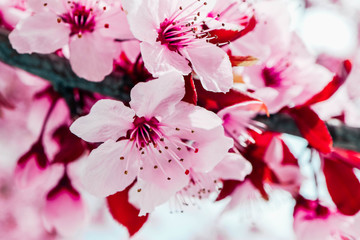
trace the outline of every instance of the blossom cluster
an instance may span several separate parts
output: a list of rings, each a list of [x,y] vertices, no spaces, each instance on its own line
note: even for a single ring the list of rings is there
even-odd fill
[[[358,79],[359,51],[343,58],[310,52],[294,27],[289,1],[281,0],[256,1],[226,0],[31,0],[16,1],[3,0],[0,4],[0,24],[3,29],[10,32],[8,38],[12,46],[20,55],[56,57],[69,62],[68,66],[85,84],[74,87],[67,85],[67,81],[54,81],[50,84],[42,79],[1,63],[0,94],[1,150],[8,153],[0,160],[0,234],[8,239],[19,239],[27,235],[29,239],[58,239],[75,236],[91,222],[102,223],[89,208],[89,198],[106,199],[96,211],[100,215],[109,210],[115,220],[126,227],[131,237],[138,232],[160,205],[170,203],[171,211],[186,212],[190,205],[202,206],[203,200],[220,202],[229,199],[220,217],[249,201],[269,201],[275,192],[281,191],[293,200],[294,231],[297,239],[359,239],[360,231],[355,227],[359,220],[360,200],[360,182],[354,171],[360,168],[360,154],[353,149],[334,143],[325,121],[351,126],[355,129],[359,127],[360,99]],[[285,135],[260,120],[273,119],[277,116],[292,119],[307,145],[301,154],[295,154]],[[97,91],[111,78],[120,83],[108,91],[123,93],[123,98],[117,99]],[[304,169],[310,169],[315,187],[315,197],[307,196],[303,188],[309,181],[304,175]],[[26,211],[35,221],[31,224],[23,220],[21,213]],[[317,3],[305,1],[304,10]],[[55,64],[52,70],[62,72]]]

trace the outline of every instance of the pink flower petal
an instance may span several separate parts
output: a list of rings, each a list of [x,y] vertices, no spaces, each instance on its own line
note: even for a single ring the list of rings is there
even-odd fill
[[[162,19],[159,19],[159,10],[164,8],[163,4],[167,4],[165,0],[160,7],[158,0],[145,0],[147,1],[141,0],[137,1],[131,0],[123,0],[122,3],[125,10],[128,14],[128,19],[131,30],[135,37],[141,41],[152,42],[156,41],[158,33],[154,30],[154,26],[159,26]]]
[[[246,176],[252,171],[252,166],[249,161],[248,161],[240,155],[238,154],[232,153],[228,153],[224,159],[217,165],[215,167],[212,172],[212,175],[218,178],[220,178],[226,180],[230,179],[235,180],[243,181]]]
[[[194,70],[199,77],[202,84],[205,89],[209,91],[218,92],[227,92],[232,87],[233,83],[233,77],[231,64],[228,55],[222,49],[211,44],[207,44],[201,47],[191,48],[187,48],[183,50],[184,55],[186,56],[191,63]]]
[[[46,54],[51,53],[61,48],[67,44],[69,40],[70,29],[66,25],[57,22],[57,17],[54,13],[50,12],[43,12],[30,17],[23,20],[16,26],[15,30],[10,33],[9,38],[12,45],[19,53],[30,53],[34,52]]]
[[[27,6],[36,12],[49,11],[54,11],[54,9],[56,13],[63,13],[67,11],[66,6],[63,1],[64,0],[57,0],[47,1],[41,0],[43,1],[35,0],[27,0],[26,2]],[[46,2],[46,6],[44,5]]]
[[[174,160],[168,163],[168,159],[172,157],[171,156],[160,158],[160,153],[154,152],[153,156],[149,155],[145,156],[143,162],[142,169],[139,174],[139,178],[147,182],[151,182],[152,184],[156,185],[163,191],[177,192],[187,184],[189,180],[189,175],[185,174],[186,170],[183,165],[183,163],[178,162]]]
[[[223,127],[220,126],[216,128],[208,131],[205,131],[200,134],[194,134],[193,140],[199,143],[196,147],[198,148],[198,152],[192,156],[191,160],[192,164],[191,163],[192,168],[196,171],[206,172],[210,171],[224,158],[228,151],[233,145],[233,140],[230,138],[225,136]]]
[[[190,156],[182,156],[186,159],[191,159],[191,168],[200,172],[207,172],[211,170],[224,158],[228,151],[233,145],[233,140],[225,136],[221,119],[214,113],[188,103],[181,102],[176,106],[177,112],[163,121],[169,125],[179,128],[178,134],[181,139],[189,139],[195,141],[194,146],[197,150],[196,154],[190,151],[188,152]],[[193,131],[184,132],[180,129],[189,129],[190,127]]]
[[[137,116],[141,117],[143,116],[147,117],[158,116],[165,116],[175,111],[175,105],[180,102],[183,97],[185,93],[184,86],[184,80],[181,74],[177,72],[169,72],[157,79],[144,83],[139,83],[132,89],[131,94],[131,99],[130,105],[135,111]]]
[[[284,158],[283,150],[283,146],[281,140],[277,137],[273,137],[270,143],[269,144],[264,156],[264,162],[275,169],[277,168],[279,164],[281,164]]]
[[[157,206],[164,203],[172,197],[176,192],[170,189],[165,190],[158,187],[159,186],[150,182],[139,180],[135,185],[129,192],[129,201],[140,209],[139,216],[143,216],[147,213],[152,212],[155,208]],[[139,192],[139,188],[141,191]]]
[[[29,188],[36,187],[40,185],[45,181],[46,181],[49,175],[49,168],[40,168],[34,156],[27,161],[24,165],[20,164],[17,165],[15,171],[15,180],[17,185],[21,188]]]
[[[86,209],[85,205],[80,196],[75,196],[71,193],[65,190],[61,190],[53,199],[47,199],[44,210],[44,221],[46,227],[51,231],[54,229],[62,235],[67,236],[73,235],[77,232],[84,226],[86,218]]]
[[[171,51],[165,46],[158,43],[150,44],[146,42],[142,42],[140,45],[142,55],[145,65],[149,72],[153,74],[154,76],[158,76],[167,72],[176,70],[180,72],[184,75],[190,74],[191,70],[189,65],[189,61],[188,61],[182,56],[175,52]]]
[[[121,9],[115,9],[117,10],[112,10],[106,11],[102,14],[97,23],[97,26],[100,26],[100,29],[98,30],[102,36],[111,38],[116,39],[133,39],[134,37],[131,31],[124,11],[119,10]]]
[[[114,40],[105,38],[95,33],[85,33],[80,38],[76,36],[71,39],[70,46],[70,60],[71,66],[73,70],[78,76],[86,79],[90,81],[98,82],[103,80],[105,76],[111,73],[113,69],[113,62],[114,58],[118,55],[117,48],[116,44]]]
[[[109,139],[116,141],[119,137],[126,135],[127,130],[132,127],[133,118],[135,114],[133,110],[125,106],[122,102],[108,99],[103,99],[95,103],[88,115],[78,118],[70,127],[71,132],[85,140],[89,142],[104,142]]]
[[[195,106],[191,104],[183,102],[179,102],[176,106],[176,112],[172,115],[162,121],[170,125],[176,126],[180,128],[186,128],[186,129],[190,127],[194,130],[204,131],[213,129],[218,127],[222,125],[222,121],[216,114],[205,109],[201,107]],[[188,133],[188,137],[193,136],[192,134]]]
[[[96,196],[103,197],[113,194],[124,189],[133,182],[138,172],[137,161],[130,153],[126,152],[126,145],[129,141],[122,141],[116,142],[112,140],[108,140],[97,148],[91,152],[86,162],[86,167],[82,178],[82,182],[86,190]]]

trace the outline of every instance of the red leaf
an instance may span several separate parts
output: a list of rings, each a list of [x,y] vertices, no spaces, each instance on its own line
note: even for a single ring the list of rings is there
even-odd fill
[[[184,77],[185,83],[185,94],[183,99],[181,100],[187,102],[195,105],[197,104],[197,94],[194,82],[191,74],[188,75]]]
[[[247,23],[244,29],[240,30],[242,31],[227,29],[216,29],[209,32],[210,35],[215,37],[209,41],[211,42],[209,43],[218,44],[225,43],[229,42],[234,41],[245,35],[251,31],[255,28],[257,22],[254,16],[252,16]]]
[[[302,210],[302,209],[307,211],[308,213],[306,217],[306,218],[310,219],[317,218],[325,218],[330,215],[330,210],[326,207],[320,204],[319,200],[310,200],[305,198],[299,194],[299,195],[296,196],[296,204],[294,208],[294,212],[293,214],[295,217],[297,213]]]
[[[294,155],[293,155],[288,147],[285,142],[281,139],[281,141],[283,149],[283,159],[282,164],[287,165],[294,165],[298,166],[298,162]]]
[[[226,93],[221,93],[211,92],[207,91],[201,86],[200,81],[195,81],[195,84],[197,92],[198,101],[198,105],[203,107],[211,111],[217,112],[222,109],[226,107],[234,105],[240,103],[254,101],[263,102],[248,92],[243,92],[235,89],[231,89]],[[267,113],[267,109],[264,104],[263,110]]]
[[[327,156],[323,156],[324,162],[324,167],[323,169],[326,180],[326,183],[331,197],[340,212],[346,215],[353,215],[357,213],[360,209],[360,185],[359,181],[353,171],[353,168],[340,161],[335,155],[331,154]]]
[[[328,153],[331,151],[333,142],[330,134],[325,124],[312,109],[307,106],[301,106],[303,107],[288,108],[283,111],[289,113],[296,123],[302,135],[309,143],[312,147],[323,153]]]
[[[343,149],[335,148],[332,154],[338,158],[338,159],[352,167],[360,169],[360,153],[354,151]]]
[[[351,71],[352,65],[350,61],[349,60],[345,60],[342,65],[340,71],[333,77],[332,81],[327,84],[324,89],[315,95],[305,103],[302,105],[308,106],[324,101],[330,98],[342,85],[346,80],[348,76]]]
[[[235,189],[241,184],[241,182],[237,180],[224,180],[223,182],[223,186],[216,200],[217,201],[219,201],[227,197],[232,194]]]
[[[264,187],[264,183],[279,183],[279,180],[276,175],[268,166],[264,161],[264,157],[269,144],[272,140],[278,133],[269,132],[265,132],[261,134],[254,132],[250,132],[255,142],[254,144],[250,144],[245,148],[243,149],[242,154],[246,159],[250,161],[254,170],[247,177],[251,182],[259,191],[262,196],[267,201],[269,197]]]
[[[53,162],[55,163],[59,163],[68,164],[72,162],[77,160],[84,152],[85,150],[85,146],[83,143],[82,139],[79,138],[70,132],[69,127],[66,125],[62,125],[54,132],[52,137],[58,143],[60,148],[56,155],[55,156]]]
[[[131,237],[137,232],[138,232],[145,222],[147,221],[148,215],[139,217],[139,210],[132,205],[128,200],[128,195],[129,189],[134,185],[132,184],[124,190],[107,197],[107,201],[110,212],[114,219],[127,228],[128,231]]]

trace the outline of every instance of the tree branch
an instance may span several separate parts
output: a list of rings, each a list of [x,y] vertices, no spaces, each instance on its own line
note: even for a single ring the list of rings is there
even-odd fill
[[[88,81],[77,76],[72,70],[68,60],[53,54],[19,54],[12,47],[8,38],[8,31],[4,29],[0,29],[0,60],[8,65],[19,68],[31,73],[51,82],[55,89],[62,93],[64,89],[70,89],[77,88],[91,92],[95,92],[124,101],[130,101],[129,90],[133,86],[132,82],[126,75],[116,75],[112,74],[106,77],[104,81],[97,83]],[[327,122],[328,128],[334,141],[334,146],[355,151],[360,152],[360,128],[353,128],[343,125],[336,126]],[[268,118],[265,116],[259,116],[255,119],[267,125],[269,130],[278,132],[287,133],[292,135],[301,136],[300,132],[294,122],[289,116],[281,114],[276,114]]]
[[[360,152],[360,129],[358,128],[350,127],[343,124],[337,124],[326,122],[326,125],[333,139],[334,146],[340,148],[347,149],[355,151]],[[269,117],[261,115],[256,117],[255,119],[263,123],[267,126],[267,129],[271,131],[285,133],[293,135],[302,137],[294,121],[290,116],[283,114],[276,114]]]

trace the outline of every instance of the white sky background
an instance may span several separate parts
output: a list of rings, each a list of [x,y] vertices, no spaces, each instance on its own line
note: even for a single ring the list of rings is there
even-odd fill
[[[202,202],[200,209],[196,207],[187,209],[182,213],[169,214],[171,208],[166,204],[159,207],[155,210],[143,228],[133,239],[138,240],[181,240],[186,239],[193,240],[218,240],[222,239],[231,240],[294,240],[292,229],[292,216],[293,202],[287,193],[276,192],[269,203],[257,201],[224,215],[219,222],[218,217],[228,201],[222,201],[218,203]],[[354,12],[350,14],[345,14],[334,8],[315,7],[302,14],[302,8],[297,0],[287,0],[293,3],[292,7],[294,15],[294,24],[300,36],[304,39],[305,43],[313,53],[327,52],[339,57],[350,57],[357,45],[357,26],[350,18],[356,15],[355,7],[360,10],[360,0],[342,0],[348,4],[348,9]],[[95,240],[116,240],[127,239],[126,230],[111,219],[108,213],[105,218],[107,223],[106,227],[95,225],[90,227],[87,231],[76,237],[76,239]],[[311,180],[312,175],[307,162],[308,152],[300,161],[303,166],[302,172],[308,178],[300,192],[310,198],[314,198],[314,186]],[[301,150],[307,145],[304,141],[292,137],[288,138],[291,143],[289,147],[294,151],[295,155],[299,155]],[[320,193],[326,198],[328,193]]]

